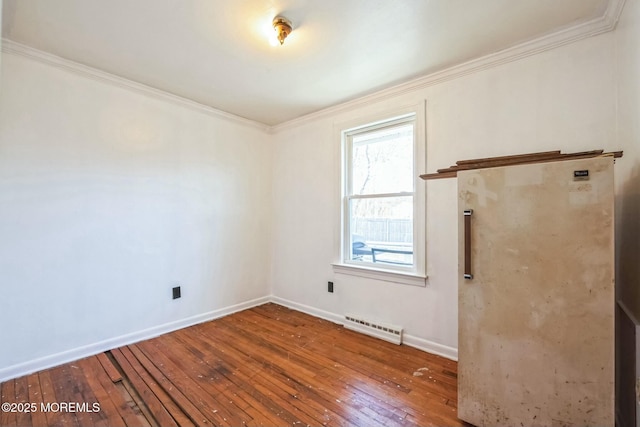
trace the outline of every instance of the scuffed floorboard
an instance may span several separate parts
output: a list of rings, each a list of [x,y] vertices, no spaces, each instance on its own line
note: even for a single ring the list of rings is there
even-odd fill
[[[0,411],[0,426],[74,425],[139,426],[459,426],[467,425],[456,418],[456,400],[457,363],[405,346],[398,346],[344,329],[339,325],[273,304],[265,305],[28,376],[1,384],[2,401],[16,409],[36,405],[36,411]],[[54,406],[63,402],[76,402],[76,411],[63,411]]]

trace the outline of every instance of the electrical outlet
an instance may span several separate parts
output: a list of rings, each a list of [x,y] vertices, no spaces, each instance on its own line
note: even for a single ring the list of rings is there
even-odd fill
[[[172,290],[173,299],[177,299],[181,297],[181,287],[179,286],[175,287],[173,287]]]
[[[334,283],[331,281],[329,281],[328,284],[328,291],[329,293],[333,293],[334,291]]]

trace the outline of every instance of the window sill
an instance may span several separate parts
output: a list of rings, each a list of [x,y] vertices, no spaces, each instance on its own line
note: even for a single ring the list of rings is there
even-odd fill
[[[390,282],[425,287],[426,285],[427,276],[418,274],[378,269],[347,264],[334,263],[336,264],[332,264],[334,273],[355,276]]]

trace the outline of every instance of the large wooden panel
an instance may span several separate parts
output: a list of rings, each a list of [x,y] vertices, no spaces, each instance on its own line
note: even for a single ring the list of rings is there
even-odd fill
[[[472,209],[470,237],[473,279],[464,279],[461,271],[459,287],[459,360],[458,409],[460,418],[479,426],[501,425],[554,426],[572,425],[589,426],[614,425],[614,334],[613,159],[609,157],[458,172],[460,223],[459,229],[460,267],[464,266],[464,231],[462,211]],[[574,171],[588,171],[589,180],[574,180]]]

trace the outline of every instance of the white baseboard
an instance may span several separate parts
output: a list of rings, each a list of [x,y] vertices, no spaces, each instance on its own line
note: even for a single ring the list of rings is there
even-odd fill
[[[270,301],[274,303],[311,315],[317,317],[327,320],[340,325],[344,325],[344,316],[343,316],[306,305],[298,303],[275,296],[271,296]]]
[[[456,361],[458,360],[458,350],[455,348],[404,333],[403,336],[403,344],[407,345],[426,352],[437,355]],[[325,319],[337,324],[344,325],[344,316],[326,311],[313,307],[288,300],[279,297],[271,296],[271,302],[311,315]]]
[[[113,349],[138,342],[193,325],[205,322],[267,303],[272,302],[344,326],[344,316],[274,296],[266,296],[230,306],[132,333],[116,337],[54,354],[31,360],[0,369],[0,383],[5,381],[57,366]],[[405,334],[403,334],[403,343],[412,347],[453,360],[457,360],[457,349],[420,338]]]
[[[457,348],[448,346],[431,341],[421,338],[406,334],[403,334],[403,344],[407,345],[426,352],[444,357],[451,360],[458,361],[458,352]]]
[[[35,359],[0,369],[0,382],[30,374],[42,370],[57,366],[97,354],[106,351],[148,339],[170,332],[225,316],[240,311],[267,303],[271,301],[271,297],[266,296],[197,315],[117,337],[94,343],[62,352]]]

